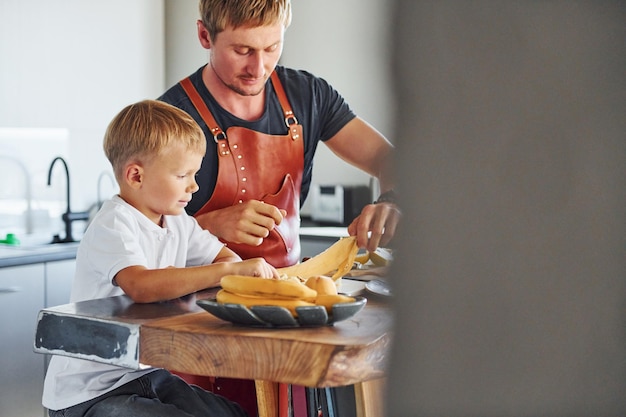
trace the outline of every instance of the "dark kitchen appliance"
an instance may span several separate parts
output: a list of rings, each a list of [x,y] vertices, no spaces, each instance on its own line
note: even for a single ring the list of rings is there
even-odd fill
[[[365,185],[348,186],[344,185],[321,185],[313,184],[311,188],[311,195],[312,205],[311,216],[312,220],[321,223],[346,226],[350,224],[354,218],[358,216],[365,205],[371,203],[371,192],[369,187]]]

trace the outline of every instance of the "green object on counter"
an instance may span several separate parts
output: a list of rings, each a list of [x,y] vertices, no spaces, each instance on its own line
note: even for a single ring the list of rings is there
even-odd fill
[[[20,245],[20,241],[16,236],[16,235],[12,233],[8,233],[5,239],[4,240],[0,240],[0,244],[5,244],[13,246],[18,246]]]

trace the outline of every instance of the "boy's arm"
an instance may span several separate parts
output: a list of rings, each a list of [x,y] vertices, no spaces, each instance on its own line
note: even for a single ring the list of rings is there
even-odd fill
[[[213,263],[236,262],[241,261],[241,258],[233,251],[225,246],[224,245],[213,261]]]
[[[178,298],[204,289],[218,286],[222,277],[229,274],[255,276],[266,278],[279,277],[278,272],[262,258],[254,258],[243,261],[229,249],[225,247],[218,253],[213,264],[200,266],[180,268],[172,267],[160,269],[149,269],[143,266],[130,266],[119,271],[114,279],[117,284],[136,303],[146,303],[162,301]]]

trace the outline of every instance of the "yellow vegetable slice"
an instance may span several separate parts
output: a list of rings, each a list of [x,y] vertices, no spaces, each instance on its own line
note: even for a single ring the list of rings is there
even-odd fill
[[[225,304],[230,303],[243,305],[247,307],[258,306],[279,306],[288,309],[293,316],[297,317],[296,307],[305,306],[316,306],[313,303],[298,299],[284,299],[265,297],[251,297],[232,293],[221,288],[216,295],[216,300],[218,303]]]
[[[393,260],[393,253],[391,249],[379,247],[374,252],[370,252],[369,256],[371,261],[377,266],[386,266],[390,265]]]
[[[358,249],[355,236],[343,237],[321,253],[303,262],[292,266],[278,269],[278,272],[283,275],[299,277],[304,280],[312,276],[325,275],[330,275],[332,272],[332,279],[336,280],[346,274],[352,268]]]
[[[229,275],[222,278],[220,284],[223,289],[234,294],[248,296],[256,296],[286,299],[314,300],[317,295],[316,291],[308,287],[297,279],[269,279],[239,275]]]
[[[311,288],[317,292],[317,297],[328,294],[335,295],[338,293],[336,281],[329,277],[320,275],[321,276],[314,276],[307,278],[304,284],[308,287]]]
[[[364,264],[365,264],[369,261],[370,257],[370,256],[369,252],[365,252],[360,254],[358,252],[357,255],[355,258],[355,262],[357,262],[363,265]]]
[[[332,313],[332,306],[341,303],[354,302],[355,298],[346,295],[340,294],[325,294],[323,295],[318,295],[314,304],[322,306],[326,309],[328,313]]]

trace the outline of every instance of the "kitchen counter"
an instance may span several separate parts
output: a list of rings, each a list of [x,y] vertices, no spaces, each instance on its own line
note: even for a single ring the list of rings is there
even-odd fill
[[[338,226],[314,222],[307,218],[303,218],[301,224],[300,231],[299,231],[301,247],[301,257],[304,258],[312,257],[320,253],[342,237],[348,236],[347,227],[345,226]]]
[[[323,238],[336,240],[342,237],[345,237],[349,235],[347,231],[347,226],[343,226],[336,224],[318,222],[314,221],[309,217],[303,217],[301,221],[299,234],[301,237],[312,238]]]
[[[20,246],[14,246],[0,243],[0,314],[5,320],[0,321],[0,333],[3,337],[2,350],[4,354],[0,359],[0,370],[13,369],[11,378],[3,378],[0,382],[0,416],[40,416],[47,415],[41,404],[41,395],[47,358],[33,352],[33,338],[38,311],[44,308],[65,304],[69,302],[75,267],[75,260],[78,243],[58,244],[50,244],[51,235],[36,235],[20,236]]]
[[[0,244],[0,268],[33,264],[58,261],[70,259],[75,259],[79,243],[80,242],[53,244],[48,243],[51,238],[45,237],[32,239],[18,246],[13,246],[4,244]],[[336,226],[320,224],[304,219],[300,231],[300,235],[305,245],[309,242],[313,242],[313,245],[319,244],[321,246],[313,246],[306,256],[312,256],[342,237],[348,236],[347,229],[345,226]]]
[[[39,244],[15,246],[0,244],[0,268],[25,265],[73,259],[75,258],[79,242],[72,243],[65,243],[55,244],[43,243]]]
[[[313,237],[338,239],[342,237],[348,237],[347,227],[320,226],[302,226],[299,233],[301,237]]]

